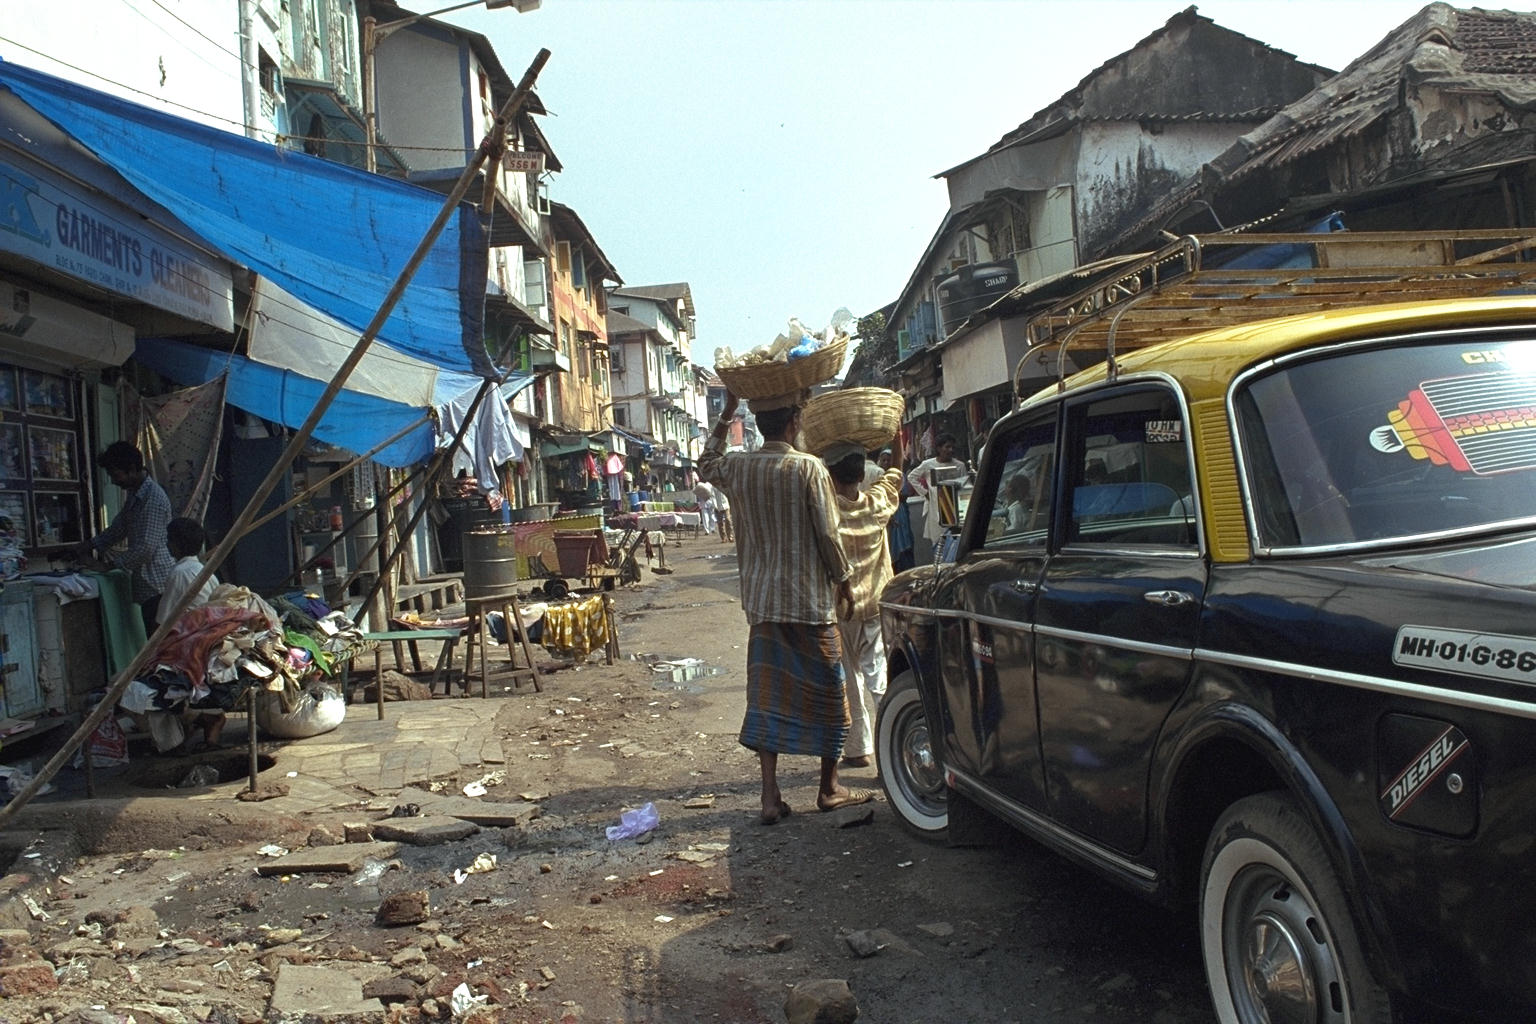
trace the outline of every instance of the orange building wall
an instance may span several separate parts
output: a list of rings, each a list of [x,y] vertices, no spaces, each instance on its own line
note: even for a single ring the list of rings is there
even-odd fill
[[[607,354],[605,349],[593,350],[589,342],[584,342],[578,332],[585,331],[594,333],[600,343],[607,343],[606,317],[599,307],[601,288],[590,281],[586,289],[580,292],[574,287],[569,266],[557,256],[553,261],[552,289],[556,342],[570,359],[571,371],[558,374],[560,394],[561,426],[584,433],[597,432],[607,427],[605,406],[611,401],[611,384],[607,372]],[[569,325],[569,343],[563,335],[562,325]],[[567,251],[557,243],[558,252]]]

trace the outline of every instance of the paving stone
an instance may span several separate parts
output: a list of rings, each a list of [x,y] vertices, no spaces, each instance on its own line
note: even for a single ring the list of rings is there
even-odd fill
[[[436,794],[413,787],[408,787],[399,794],[399,801],[417,803],[426,814],[447,815],[481,825],[496,827],[522,826],[541,814],[537,804],[522,801],[498,802],[467,797],[454,794]]]
[[[323,1018],[384,1012],[384,1005],[377,999],[364,997],[362,981],[349,974],[332,968],[284,963],[278,968],[269,1005],[269,1014],[314,1016]]]
[[[374,842],[302,849],[278,858],[263,858],[257,866],[258,874],[265,876],[312,872],[328,872],[353,873],[359,870],[367,859],[387,860],[398,852],[399,844],[394,842]]]
[[[385,840],[395,840],[413,845],[437,845],[462,839],[478,831],[478,824],[447,815],[433,813],[417,817],[393,818],[383,819],[373,824],[373,829],[375,837]]]

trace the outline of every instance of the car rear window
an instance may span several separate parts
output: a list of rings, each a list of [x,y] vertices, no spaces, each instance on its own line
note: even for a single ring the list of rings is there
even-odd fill
[[[1261,548],[1306,548],[1378,543],[1495,527],[1536,518],[1536,341],[1502,336],[1470,337],[1339,353],[1283,366],[1247,383],[1234,399]]]

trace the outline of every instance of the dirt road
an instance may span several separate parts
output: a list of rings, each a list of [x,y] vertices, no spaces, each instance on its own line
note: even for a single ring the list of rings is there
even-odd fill
[[[259,822],[230,813],[228,828],[117,830],[153,845],[74,856],[64,833],[44,835],[0,886],[0,1021],[358,1021],[451,1019],[459,985],[461,1021],[782,1022],[789,986],[815,979],[846,979],[866,1022],[1203,1022],[1210,1019],[1192,923],[1141,903],[1022,841],[994,850],[930,847],[903,834],[882,802],[867,823],[835,828],[836,816],[814,812],[816,763],[809,758],[785,758],[780,772],[794,815],[772,828],[758,825],[756,756],[738,746],[746,625],[738,604],[734,553],[709,537],[668,549],[675,572],[620,592],[622,664],[591,663],[553,675],[543,690],[491,699],[503,760],[417,780],[405,792],[359,793],[356,808]],[[540,817],[431,845],[410,845],[352,871],[259,876],[264,843],[296,850],[343,837],[348,824],[389,822],[388,812],[420,791],[455,794],[477,779],[487,782],[486,803],[538,802]],[[431,914],[419,924],[381,927],[374,916],[386,896],[425,891]],[[661,822],[644,842],[605,838],[623,812],[650,803]],[[675,671],[656,672],[648,661],[698,660]],[[854,784],[875,785],[872,769],[847,773]]]

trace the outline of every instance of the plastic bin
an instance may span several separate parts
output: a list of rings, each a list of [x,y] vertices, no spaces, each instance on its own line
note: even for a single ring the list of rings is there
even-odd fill
[[[568,531],[558,530],[553,534],[561,576],[572,578],[583,578],[587,576],[589,566],[606,564],[607,555],[606,544],[600,531],[576,530]]]

